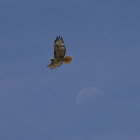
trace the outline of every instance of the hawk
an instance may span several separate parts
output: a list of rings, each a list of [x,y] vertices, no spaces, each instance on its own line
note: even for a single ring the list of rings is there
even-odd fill
[[[54,57],[52,58],[50,58],[51,63],[47,66],[51,69],[61,66],[63,63],[63,62],[67,64],[71,62],[72,60],[72,56],[66,56],[65,58],[66,51],[66,47],[64,43],[63,38],[60,36],[58,36],[54,42]]]

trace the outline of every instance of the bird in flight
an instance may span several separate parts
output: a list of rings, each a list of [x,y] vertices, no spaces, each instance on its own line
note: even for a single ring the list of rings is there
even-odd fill
[[[66,56],[65,58],[66,51],[66,47],[64,43],[63,38],[60,36],[58,36],[54,42],[54,57],[52,58],[50,58],[51,63],[47,66],[51,69],[61,66],[63,63],[63,62],[67,64],[71,62],[72,60],[72,56]]]

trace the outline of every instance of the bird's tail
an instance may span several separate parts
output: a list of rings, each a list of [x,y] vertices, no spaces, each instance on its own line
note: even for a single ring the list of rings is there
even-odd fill
[[[69,63],[72,61],[72,56],[67,56],[65,57],[64,58],[64,63],[68,64]]]

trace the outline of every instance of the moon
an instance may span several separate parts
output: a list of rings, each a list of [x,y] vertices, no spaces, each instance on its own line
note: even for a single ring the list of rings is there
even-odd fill
[[[77,94],[76,101],[76,102],[78,105],[85,104],[93,102],[97,99],[101,97],[102,95],[103,97],[103,93],[101,92],[102,91],[95,87],[87,87],[83,89]]]

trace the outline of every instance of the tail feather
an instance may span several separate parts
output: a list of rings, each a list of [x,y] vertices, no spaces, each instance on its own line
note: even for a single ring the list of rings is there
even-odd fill
[[[68,64],[69,63],[72,61],[72,56],[67,56],[65,57],[64,58],[64,63]]]

